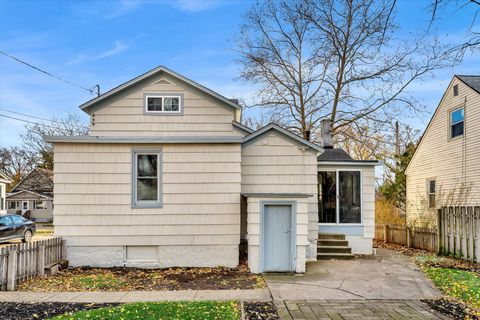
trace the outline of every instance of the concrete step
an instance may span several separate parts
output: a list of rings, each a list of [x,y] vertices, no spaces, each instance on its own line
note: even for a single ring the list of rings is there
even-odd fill
[[[348,242],[347,240],[329,239],[320,239],[317,241],[317,245],[320,246],[348,246]]]
[[[352,251],[352,249],[350,247],[346,246],[317,246],[317,253],[351,253]]]
[[[341,234],[327,234],[319,233],[318,238],[319,239],[332,239],[341,240],[345,240],[345,235]]]
[[[330,260],[334,259],[339,260],[350,260],[354,259],[354,255],[350,253],[321,253],[317,254],[317,260]]]

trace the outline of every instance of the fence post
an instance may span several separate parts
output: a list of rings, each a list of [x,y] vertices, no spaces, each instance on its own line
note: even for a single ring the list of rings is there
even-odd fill
[[[37,269],[39,276],[44,276],[45,274],[45,243],[44,245],[43,243],[39,245],[38,254],[38,262]]]
[[[61,247],[61,255],[60,259],[62,260],[66,260],[67,256],[66,245],[66,240],[62,240]]]
[[[410,227],[406,226],[406,240],[407,248],[410,248],[411,246],[411,231]]]
[[[439,254],[443,254],[442,239],[442,231],[443,227],[442,222],[442,209],[438,209],[437,212],[437,235],[436,233],[437,239],[437,253]]]
[[[7,290],[12,292],[15,288],[16,283],[17,267],[17,250],[12,248],[9,252],[8,256],[7,279]]]
[[[388,241],[388,226],[389,225],[385,224],[384,229],[384,243],[387,243]]]

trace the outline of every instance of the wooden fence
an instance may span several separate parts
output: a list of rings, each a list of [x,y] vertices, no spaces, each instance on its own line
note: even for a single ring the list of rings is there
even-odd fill
[[[437,228],[412,228],[402,225],[391,225],[377,226],[375,232],[375,239],[402,245],[409,247],[423,249],[469,261],[476,262],[480,262],[480,206],[465,206],[463,207],[442,207],[438,212]]]
[[[8,245],[0,248],[0,291],[10,290],[14,290],[15,286],[32,277],[45,275],[45,269],[54,265],[65,259],[66,255],[64,243],[60,237],[55,237],[50,239],[40,240],[29,243]]]
[[[438,216],[439,238],[440,240],[438,249],[440,254],[451,255],[457,258],[474,262],[480,262],[480,206],[466,206],[464,207],[444,207],[438,210]]]

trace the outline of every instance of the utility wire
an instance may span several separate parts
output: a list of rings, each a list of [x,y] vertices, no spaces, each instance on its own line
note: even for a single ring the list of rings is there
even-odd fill
[[[57,129],[56,128],[50,125],[40,123],[23,119],[10,116],[6,115],[0,113],[0,116],[3,117],[19,121],[21,121],[32,124],[48,127],[53,129]]]
[[[33,69],[45,74],[58,80],[66,83],[79,88],[87,91],[91,94],[95,94],[100,95],[100,89],[99,85],[95,85],[95,86],[91,88],[87,88],[62,78],[51,73],[41,69],[31,64],[13,56],[1,50],[0,49],[0,54],[2,54],[12,59]],[[95,91],[96,88],[96,93]]]
[[[2,108],[0,108],[0,110],[10,113],[19,115],[36,119],[44,121],[52,122],[56,122],[56,121],[49,119],[39,117],[22,113],[9,110]]]

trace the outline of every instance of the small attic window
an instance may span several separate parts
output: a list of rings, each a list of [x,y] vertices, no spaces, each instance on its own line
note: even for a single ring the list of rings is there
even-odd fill
[[[453,94],[454,96],[458,96],[459,91],[458,90],[458,84],[457,84],[453,86]]]
[[[183,99],[183,95],[177,94],[168,94],[160,95],[154,94],[156,95],[145,95],[145,114],[181,114],[182,110]]]

